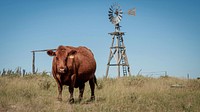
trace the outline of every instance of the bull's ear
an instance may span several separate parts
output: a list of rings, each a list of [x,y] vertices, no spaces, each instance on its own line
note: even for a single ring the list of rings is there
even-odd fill
[[[73,50],[71,50],[68,55],[72,55],[76,54],[77,51]]]
[[[51,51],[53,50],[48,50],[47,53],[49,56],[56,56],[55,52]]]

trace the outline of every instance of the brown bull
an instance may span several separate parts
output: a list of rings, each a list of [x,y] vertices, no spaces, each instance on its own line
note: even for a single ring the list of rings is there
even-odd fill
[[[56,51],[56,52],[51,51],[53,50],[48,50],[47,53],[50,56],[55,56],[53,57],[52,70],[53,76],[55,79],[58,85],[58,92],[59,90],[58,100],[62,100],[62,95],[63,85],[65,85],[69,86],[70,97],[69,102],[72,103],[74,102],[73,94],[74,90],[74,88],[79,88],[80,93],[79,96],[79,102],[82,99],[85,85],[85,82],[89,81],[90,86],[91,90],[91,100],[94,100],[95,98],[94,92],[96,80],[95,74],[96,68],[96,63],[93,54],[88,48],[84,47],[79,47],[63,46],[59,46]]]

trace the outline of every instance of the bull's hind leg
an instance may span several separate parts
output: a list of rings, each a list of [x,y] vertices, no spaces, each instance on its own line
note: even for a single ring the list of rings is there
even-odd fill
[[[69,88],[70,96],[69,103],[72,103],[70,104],[74,103],[73,92],[74,92],[74,88],[76,80],[76,74],[73,74],[71,77],[71,85],[70,83]]]
[[[84,82],[83,84],[80,84],[79,89],[79,102],[82,100],[84,91],[85,86]]]
[[[94,92],[95,88],[95,83],[94,78],[90,79],[89,81],[91,92],[91,100],[90,98],[91,101],[95,100],[95,96]]]

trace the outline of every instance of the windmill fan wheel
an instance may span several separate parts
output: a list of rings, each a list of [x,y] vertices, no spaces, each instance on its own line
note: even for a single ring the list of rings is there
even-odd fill
[[[121,21],[123,12],[122,13],[122,8],[121,10],[119,4],[115,4],[111,5],[111,7],[109,9],[108,14],[110,22],[112,22],[112,24],[116,24],[115,25],[119,23]]]

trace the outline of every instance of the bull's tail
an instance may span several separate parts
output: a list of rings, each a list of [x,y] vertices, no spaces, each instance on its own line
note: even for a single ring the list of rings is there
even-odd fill
[[[98,88],[98,86],[96,76],[94,74],[94,82]]]
[[[102,89],[102,85],[97,83],[97,80],[95,74],[94,76],[94,80],[93,78],[95,85],[96,83],[97,89]]]

